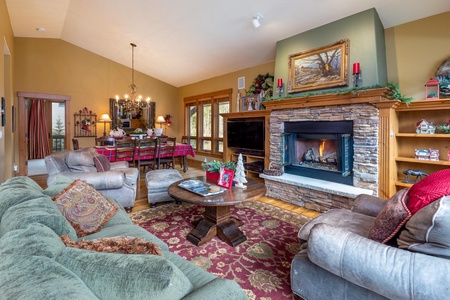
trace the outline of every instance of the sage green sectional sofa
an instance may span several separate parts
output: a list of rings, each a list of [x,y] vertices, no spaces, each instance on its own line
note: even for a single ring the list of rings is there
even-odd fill
[[[103,237],[124,236],[138,237],[160,246],[163,256],[153,255],[106,253],[66,247],[59,237],[66,234],[74,241],[79,240],[74,229],[61,213],[51,198],[69,185],[71,180],[61,179],[45,191],[29,177],[14,177],[0,185],[0,299],[109,299],[156,299],[160,300],[181,299],[247,299],[242,289],[235,281],[219,278],[196,266],[170,251],[165,243],[139,226],[133,225],[124,209],[119,205],[120,209],[103,227],[100,231],[84,237],[81,239],[94,239]],[[107,199],[118,204],[113,198]]]

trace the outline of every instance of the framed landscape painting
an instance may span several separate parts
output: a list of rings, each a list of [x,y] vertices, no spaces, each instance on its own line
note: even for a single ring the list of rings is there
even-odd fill
[[[293,93],[305,91],[321,89],[340,86],[344,86],[348,84],[348,61],[349,43],[348,39],[343,39],[333,44],[304,52],[293,54],[289,56],[288,69],[289,76],[288,85],[288,93]]]

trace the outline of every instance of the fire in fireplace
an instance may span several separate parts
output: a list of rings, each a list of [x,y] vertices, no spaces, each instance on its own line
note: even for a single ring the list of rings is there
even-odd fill
[[[352,185],[353,185],[352,171],[353,157],[353,121],[301,121],[299,122],[285,122],[284,157],[285,172],[298,175]]]

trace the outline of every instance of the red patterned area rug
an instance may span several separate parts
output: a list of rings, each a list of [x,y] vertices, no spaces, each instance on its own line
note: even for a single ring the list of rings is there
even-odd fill
[[[240,229],[247,235],[247,240],[236,247],[229,246],[216,237],[204,245],[197,247],[185,238],[193,227],[192,222],[203,213],[204,208],[195,205],[182,203],[182,205],[171,204],[165,205],[135,213],[130,215],[134,223],[144,228],[168,244],[170,251],[174,252],[202,268],[220,277],[234,280],[241,285],[249,299],[268,300],[294,299],[290,285],[290,264],[295,254],[299,252],[300,247],[297,237],[298,230],[310,218],[258,201],[241,203],[232,209],[232,214],[244,222]]]

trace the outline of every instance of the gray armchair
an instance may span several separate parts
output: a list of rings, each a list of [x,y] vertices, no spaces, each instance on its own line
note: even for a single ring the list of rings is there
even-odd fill
[[[352,211],[341,209],[333,209],[322,214],[304,225],[299,232],[299,238],[302,243],[302,250],[294,257],[291,267],[291,286],[294,294],[307,300],[322,299],[447,299],[450,292],[450,263],[449,258],[450,233],[450,196],[445,196],[422,209],[411,217],[392,240],[386,244],[369,239],[369,233],[377,215],[388,201],[373,196],[361,195],[355,199],[356,203]]]
[[[111,170],[104,172],[98,172],[94,162],[94,156],[98,155],[97,151],[93,148],[83,148],[75,151],[67,150],[55,153],[44,158],[48,173],[47,185],[50,186],[54,183],[57,176],[62,175],[74,179],[81,179],[86,181],[90,184],[103,195],[113,197],[130,213],[135,203],[138,173],[138,169],[128,167],[128,162],[124,161],[110,163]]]

